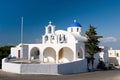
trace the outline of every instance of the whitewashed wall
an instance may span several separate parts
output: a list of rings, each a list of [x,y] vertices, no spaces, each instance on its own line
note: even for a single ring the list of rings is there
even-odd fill
[[[11,57],[15,57],[18,58],[18,50],[21,50],[21,47],[12,47],[11,50]]]
[[[87,61],[85,60],[78,60],[80,61],[76,61],[68,63],[63,64],[59,64],[58,69],[58,74],[72,74],[76,73],[87,72]]]
[[[6,58],[5,58],[3,59],[2,60],[2,70],[8,72],[16,73],[20,73],[21,65],[22,64],[18,64],[6,62]]]
[[[58,68],[57,70],[58,65],[56,64],[22,64],[21,67],[21,73],[24,74],[58,74]]]
[[[69,74],[73,73],[72,74],[76,73],[87,72],[87,67],[86,60],[81,60],[68,63],[60,64],[18,64],[5,62],[5,59],[3,59],[2,64],[2,69],[3,71],[16,73],[23,74],[52,74],[56,75],[61,74]]]

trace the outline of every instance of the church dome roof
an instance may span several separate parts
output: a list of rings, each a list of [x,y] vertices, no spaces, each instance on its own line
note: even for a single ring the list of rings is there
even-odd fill
[[[76,22],[76,20],[74,20],[74,22],[69,26],[72,27],[82,27],[80,23]]]

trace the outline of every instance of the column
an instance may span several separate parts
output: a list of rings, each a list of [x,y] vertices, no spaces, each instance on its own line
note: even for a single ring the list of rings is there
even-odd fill
[[[59,58],[58,54],[59,54],[57,50],[56,52],[56,64],[58,64],[58,56]]]

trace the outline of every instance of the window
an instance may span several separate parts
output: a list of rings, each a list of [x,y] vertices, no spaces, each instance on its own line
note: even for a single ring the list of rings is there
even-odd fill
[[[82,53],[78,52],[78,58],[82,58],[82,56],[83,58]]]
[[[79,32],[79,28],[77,28],[77,32]]]
[[[78,58],[80,58],[80,53],[78,51]]]
[[[80,47],[79,51],[77,53],[78,58],[83,58],[83,52],[84,54],[83,50],[84,51],[82,47]]]
[[[66,38],[64,34],[63,36],[63,40],[66,41]]]
[[[59,37],[59,41],[61,41],[62,40],[61,35],[60,33]]]
[[[59,42],[62,43],[66,43],[67,41],[66,42],[66,38],[65,34],[60,34],[59,37]]]
[[[48,36],[45,36],[45,41],[49,40],[48,39]]]
[[[119,54],[117,52],[116,56],[119,57]]]
[[[51,39],[54,40],[54,36],[52,34]]]
[[[50,25],[48,28],[48,33],[51,33],[52,30]]]

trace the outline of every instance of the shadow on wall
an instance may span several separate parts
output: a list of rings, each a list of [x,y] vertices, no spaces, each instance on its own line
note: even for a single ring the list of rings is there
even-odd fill
[[[86,60],[81,60],[73,62],[60,64],[58,66],[58,74],[72,74],[76,73],[87,72],[87,60],[85,59]]]

